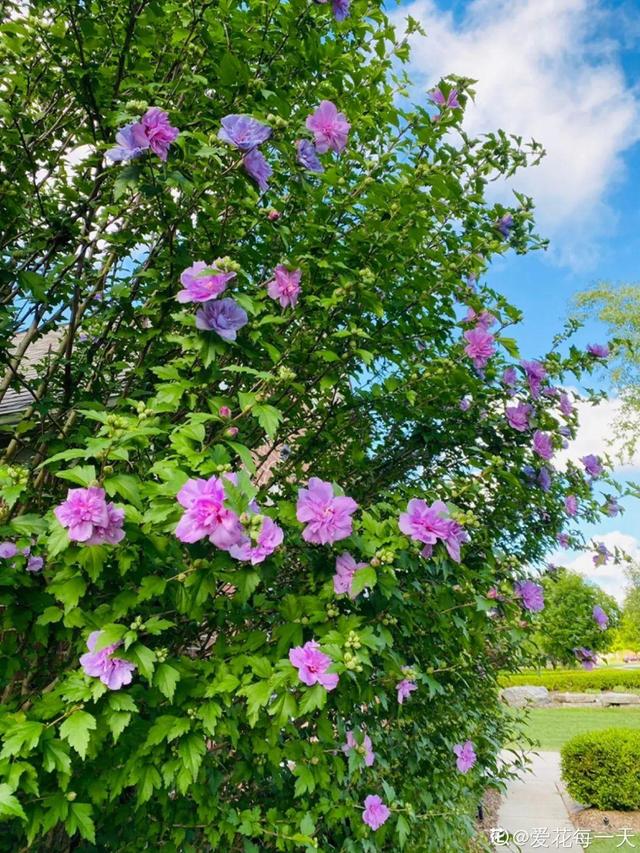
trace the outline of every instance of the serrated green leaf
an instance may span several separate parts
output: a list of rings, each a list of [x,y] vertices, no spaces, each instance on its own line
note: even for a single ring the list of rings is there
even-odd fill
[[[142,507],[142,503],[139,488],[139,482],[137,478],[133,476],[125,474],[117,474],[104,480],[104,488],[108,495],[112,497],[118,495],[139,509]]]
[[[179,671],[167,663],[160,663],[155,672],[153,680],[155,685],[166,698],[172,700],[175,692],[176,686],[181,677]]]
[[[82,710],[78,710],[69,716],[60,726],[60,737],[68,742],[73,749],[84,759],[86,755],[90,738],[90,732],[96,729],[96,720],[94,716]]]
[[[371,588],[375,586],[377,582],[377,575],[375,569],[370,566],[366,566],[355,572],[351,585],[351,594],[355,597],[366,588]]]
[[[0,783],[0,816],[12,817],[16,817],[26,821],[27,817],[21,805],[8,784],[4,783]]]

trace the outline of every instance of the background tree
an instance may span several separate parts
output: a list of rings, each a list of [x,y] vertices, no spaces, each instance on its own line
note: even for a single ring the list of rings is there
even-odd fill
[[[627,580],[627,588],[621,611],[620,623],[615,640],[615,649],[636,651],[640,650],[640,566],[633,561],[625,567],[625,573]]]
[[[614,599],[599,588],[588,583],[577,573],[564,569],[558,569],[543,578],[545,596],[545,608],[534,638],[537,646],[549,661],[555,665],[575,665],[576,661],[573,650],[577,647],[584,646],[596,651],[607,651],[613,641],[620,617],[619,607]],[[601,629],[593,616],[593,607],[600,606],[610,619],[606,630]]]
[[[402,65],[409,52],[375,1],[317,3],[305,0],[189,3],[184,0],[37,0],[3,5],[0,156],[2,237],[0,255],[0,402],[23,401],[5,427],[0,556],[0,817],[6,850],[195,851],[448,851],[465,849],[487,776],[505,778],[498,755],[514,724],[497,697],[497,665],[516,666],[529,617],[514,605],[498,620],[486,595],[496,584],[511,588],[522,566],[540,562],[566,524],[564,495],[580,493],[584,512],[599,512],[598,486],[578,465],[556,473],[548,457],[577,426],[570,399],[558,391],[566,371],[581,377],[595,361],[575,348],[564,358],[556,345],[540,362],[522,364],[509,328],[521,315],[485,282],[491,258],[537,247],[530,199],[517,195],[512,209],[486,201],[486,184],[538,159],[542,150],[501,132],[473,139],[460,130],[471,82],[451,77],[424,103],[409,105]],[[531,405],[519,430],[504,415],[516,392]]]
[[[617,425],[617,434],[622,440],[622,447],[625,455],[631,457],[636,447],[640,424],[640,284],[625,284],[617,286],[604,282],[579,294],[576,298],[578,319],[597,316],[607,327],[613,342],[611,358],[608,367],[612,384],[619,392],[622,403],[620,416]]]

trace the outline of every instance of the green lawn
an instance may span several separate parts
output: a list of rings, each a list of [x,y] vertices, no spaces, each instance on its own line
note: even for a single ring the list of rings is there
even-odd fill
[[[534,709],[530,711],[526,732],[533,739],[539,742],[541,750],[559,751],[563,744],[575,735],[591,731],[613,727],[640,728],[640,707],[635,707],[621,708],[562,708]]]
[[[635,849],[640,849],[640,838],[634,837],[630,840],[634,847],[630,846],[628,841],[624,840],[622,835],[618,835],[618,837],[610,839],[599,839],[595,840],[589,844],[588,849],[589,853],[620,853],[620,851],[629,851]]]

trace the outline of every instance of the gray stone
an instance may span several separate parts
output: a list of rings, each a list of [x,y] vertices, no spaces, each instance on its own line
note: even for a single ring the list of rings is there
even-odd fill
[[[511,706],[521,708],[531,705],[538,706],[545,706],[549,704],[549,692],[546,687],[525,685],[523,686],[518,686],[503,688],[501,692],[501,699]]]
[[[635,705],[640,704],[640,695],[614,692],[603,692],[598,697],[599,704],[604,706]]]
[[[580,705],[587,704],[597,704],[599,700],[599,694],[595,693],[561,692],[554,691],[550,693],[550,701],[556,704]]]

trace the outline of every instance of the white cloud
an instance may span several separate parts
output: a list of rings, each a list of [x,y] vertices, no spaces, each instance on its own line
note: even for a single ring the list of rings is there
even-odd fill
[[[624,563],[616,564],[611,561],[606,565],[595,567],[592,560],[593,552],[589,551],[581,554],[571,561],[566,561],[566,552],[558,552],[551,556],[551,562],[557,565],[561,565],[578,573],[617,599],[621,603],[624,597],[627,582],[624,573]],[[603,542],[612,554],[616,547],[635,560],[640,560],[640,544],[634,536],[617,531],[613,531],[594,537],[594,541],[598,543]]]
[[[500,128],[540,141],[549,152],[541,165],[518,174],[511,185],[535,197],[539,223],[543,232],[551,237],[562,262],[583,269],[598,252],[593,239],[609,230],[614,214],[606,206],[607,193],[624,172],[623,154],[640,136],[640,98],[628,86],[618,57],[620,45],[602,34],[617,14],[601,0],[469,0],[461,20],[439,9],[435,0],[416,0],[394,14],[397,25],[402,26],[407,14],[421,21],[429,37],[412,36],[412,78],[428,89],[450,72],[478,80],[476,102],[468,106],[464,125],[469,132],[480,133]]]
[[[615,395],[592,406],[584,400],[576,403],[579,419],[579,426],[576,437],[565,450],[557,454],[556,461],[557,467],[563,469],[569,460],[578,463],[580,458],[589,454],[603,456],[608,454],[614,464],[614,471],[629,474],[633,471],[640,469],[640,451],[637,450],[631,458],[624,452],[623,441],[616,435],[616,424],[620,416],[622,405],[621,399]]]

